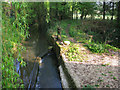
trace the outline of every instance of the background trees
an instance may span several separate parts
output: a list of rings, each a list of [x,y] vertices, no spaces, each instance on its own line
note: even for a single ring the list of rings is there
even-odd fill
[[[14,61],[16,57],[22,62],[23,61],[20,55],[21,51],[23,48],[21,45],[22,40],[25,40],[29,35],[29,28],[30,28],[34,25],[36,25],[38,32],[39,33],[45,33],[47,30],[48,26],[55,22],[67,19],[80,19],[82,22],[82,19],[91,20],[100,19],[100,21],[102,22],[97,26],[102,26],[100,25],[104,24],[101,20],[104,19],[104,20],[107,19],[106,21],[111,20],[109,19],[113,20],[113,23],[109,22],[111,23],[111,27],[115,22],[116,25],[115,34],[119,32],[120,32],[120,2],[96,2],[35,2],[31,3],[25,2],[27,3],[19,2],[14,2],[10,3],[3,3],[2,6],[2,18],[3,42],[2,40],[3,45],[3,49],[2,54],[3,52],[3,56],[2,61],[3,59],[2,67],[3,73],[2,77],[3,79],[2,86],[6,88],[11,87],[23,87],[22,82],[19,78],[18,80],[16,79],[20,77],[19,76],[15,71],[14,65]],[[106,28],[102,27],[102,29],[100,32],[100,34],[108,35],[109,36]],[[91,25],[91,27],[89,31],[87,31],[85,27],[85,30],[87,32],[94,30]],[[106,38],[108,39],[104,38],[107,42],[109,38],[109,37]],[[96,24],[96,21],[93,21],[94,25]],[[16,53],[17,51],[17,54],[15,58],[14,55]],[[114,30],[115,29],[113,29],[111,28],[113,32]],[[95,31],[97,32],[100,30]],[[111,31],[109,30],[108,30],[109,32]],[[96,30],[96,26],[95,29]],[[106,29],[106,33],[105,31]]]
[[[118,28],[120,28],[120,0],[117,5],[118,8],[116,9],[118,10],[117,13],[118,11],[117,18]]]
[[[60,20],[69,18],[73,19],[72,18],[76,19],[74,18],[78,19],[79,18],[81,19],[85,19],[89,17],[89,18],[94,19],[92,18],[97,18],[96,16],[100,17],[98,18],[103,18],[104,20],[107,19],[111,19],[111,20],[115,19],[115,18],[117,15],[117,5],[116,7],[117,3],[110,1],[112,2],[108,1],[110,2],[58,2],[60,3],[54,2],[55,3],[51,2],[49,3],[50,5],[49,4],[50,10],[50,17],[54,17],[50,19],[52,20],[53,19],[58,19]]]
[[[105,8],[106,4],[105,6],[105,0],[103,3],[103,19],[105,19],[105,12],[106,12]]]

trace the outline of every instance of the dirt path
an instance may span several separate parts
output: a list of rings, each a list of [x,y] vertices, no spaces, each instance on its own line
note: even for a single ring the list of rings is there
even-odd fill
[[[68,24],[68,25],[65,32],[66,32],[66,36],[67,35],[69,40],[74,43],[76,43],[76,40],[69,35],[70,24]]]

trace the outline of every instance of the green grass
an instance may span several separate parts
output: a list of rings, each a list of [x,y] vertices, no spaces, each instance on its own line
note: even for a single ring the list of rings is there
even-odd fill
[[[80,49],[81,47],[84,48],[78,44],[71,43],[69,46],[63,47],[62,48],[63,53],[65,54],[68,59],[68,61],[76,61],[83,62],[83,60],[87,60],[88,57],[86,56],[86,52],[85,52]]]
[[[83,88],[80,90],[96,90],[94,86],[92,85],[88,85],[84,86],[83,84]]]
[[[66,34],[66,31],[65,31],[68,25],[69,24],[70,24],[69,33],[70,36],[74,38],[77,42],[84,43],[85,43],[85,46],[88,47],[89,50],[94,53],[107,53],[111,50],[115,51],[120,50],[118,47],[119,47],[119,43],[117,42],[116,37],[120,37],[119,36],[118,32],[119,33],[118,29],[115,28],[115,24],[117,24],[113,22],[115,21],[112,22],[108,20],[103,21],[101,20],[92,20],[94,21],[86,20],[61,20],[63,21],[59,21],[55,22],[55,25],[51,27],[48,31],[49,32],[53,35],[57,35],[57,28],[59,25],[62,29],[61,33],[61,37],[63,41],[68,40],[69,40]],[[114,41],[110,44],[112,45],[106,43],[109,41],[111,41],[109,40]],[[112,23],[114,24],[111,24]]]
[[[94,53],[104,53],[104,52],[108,53],[110,49],[116,51],[120,48],[117,48],[108,44],[100,43],[90,42],[86,45],[84,45],[88,47],[88,49]]]
[[[74,61],[78,58],[79,52],[78,47],[74,46],[70,46],[66,54],[68,56],[69,60],[70,61]],[[79,60],[78,59],[78,61],[79,61]]]

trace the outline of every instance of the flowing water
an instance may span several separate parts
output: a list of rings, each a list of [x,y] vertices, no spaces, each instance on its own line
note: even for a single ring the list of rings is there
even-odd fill
[[[54,52],[50,50],[49,49],[50,45],[49,47],[46,37],[46,35],[45,34],[35,33],[32,32],[30,39],[27,39],[29,40],[23,42],[23,44],[26,48],[26,52],[23,51],[22,56],[25,62],[26,62],[26,66],[25,67],[21,66],[19,62],[16,59],[16,65],[17,69],[16,69],[22,79],[24,83],[25,88],[37,88],[35,89],[40,88],[58,88],[62,89],[60,78],[57,65],[57,60],[56,56]]]

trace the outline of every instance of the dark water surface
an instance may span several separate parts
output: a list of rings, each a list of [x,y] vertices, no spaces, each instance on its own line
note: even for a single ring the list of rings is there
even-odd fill
[[[20,64],[17,60],[16,63],[17,71],[22,79],[24,83],[25,88],[37,88],[35,89],[40,88],[60,88],[62,89],[60,78],[57,66],[57,59],[55,55],[52,51],[50,53],[49,50],[49,46],[46,38],[46,34],[33,33],[33,35],[32,33],[30,39],[24,42],[23,43],[23,44],[26,48],[26,52],[23,51],[22,56],[23,57],[25,62],[26,62],[26,67],[20,66]],[[42,57],[42,59],[41,60],[37,60],[36,57]]]

